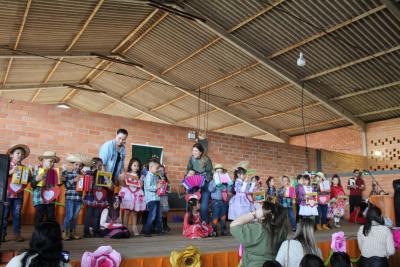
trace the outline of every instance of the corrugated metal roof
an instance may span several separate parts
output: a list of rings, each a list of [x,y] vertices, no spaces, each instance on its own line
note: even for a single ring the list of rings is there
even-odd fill
[[[229,134],[243,136],[249,137],[254,136],[259,134],[263,134],[259,130],[252,127],[246,124],[238,124],[237,126],[231,127],[217,131],[222,133]]]
[[[165,77],[175,82],[180,85],[194,89],[198,89],[200,86],[204,86],[236,71],[241,68],[253,64],[254,60],[245,55],[228,43],[223,41],[221,41],[210,47],[195,57],[183,63],[165,75]]]
[[[271,58],[277,65],[289,73],[300,83],[302,78],[306,77],[305,88],[330,98],[398,81],[400,76],[400,49],[372,58],[367,58],[361,63],[355,61],[400,45],[400,20],[392,15],[378,0],[360,1],[356,0],[342,1],[279,1],[277,6],[267,11],[268,3],[261,1],[204,0],[184,2],[206,15],[235,36],[262,53],[267,57],[282,50],[288,51]],[[256,120],[291,135],[302,134],[302,121],[300,116],[301,90],[292,86],[276,90],[288,82],[236,47],[220,38],[199,23],[159,11],[143,25],[119,51],[135,43],[125,54],[128,59],[141,63],[147,69],[178,85],[194,92],[200,87],[212,94],[209,100],[230,112],[240,114],[253,120],[265,115],[269,118]],[[154,114],[163,114],[183,125],[197,128],[197,114],[209,110],[203,102],[198,111],[198,99],[190,96],[181,98],[184,93],[170,86],[158,83],[158,80],[136,68],[114,63],[109,70],[132,77],[104,72],[91,85],[96,89],[101,89],[150,109],[161,106]],[[18,48],[30,50],[62,51],[66,49],[93,11],[98,1],[33,0]],[[154,11],[153,7],[137,2],[109,0],[104,2],[76,43],[70,51],[110,51]],[[399,85],[335,101],[343,108],[367,122],[400,116],[399,109],[389,109],[400,105]],[[5,86],[26,85],[36,86],[43,82],[56,62],[50,60],[18,58],[13,60],[7,81]],[[81,91],[69,102],[84,109],[128,117],[139,116],[142,120],[160,121],[101,95]],[[0,43],[14,47],[26,5],[26,1],[10,1],[0,0]],[[234,125],[242,122],[225,112],[217,111],[208,114],[208,129],[236,125],[221,131],[247,136],[258,136],[262,139],[277,140],[272,136],[266,135],[246,124]],[[314,105],[305,109],[305,124],[315,125],[306,129],[310,132],[348,125],[347,120],[339,120],[338,115],[322,105]],[[86,69],[63,62],[52,75],[50,83],[79,82],[90,71]],[[35,101],[42,103],[61,100],[70,89],[43,89]],[[2,96],[29,101],[33,97],[34,89],[14,92],[2,92]],[[100,60],[93,58],[68,58],[69,61],[94,67]],[[9,59],[0,59],[0,83],[4,80]],[[305,67],[299,68],[295,63],[300,51],[304,53],[307,63]],[[332,31],[310,41],[303,41],[318,33],[322,33],[322,29]],[[303,103],[306,106],[317,102],[306,94]],[[250,104],[231,105],[236,101],[249,98]],[[271,115],[293,109],[289,114]],[[142,86],[149,78],[154,80]],[[317,74],[324,71],[329,71],[322,75]],[[318,77],[308,78],[316,73]],[[302,19],[314,24],[305,23]],[[274,92],[262,94],[270,90]]]
[[[205,30],[196,22],[169,15],[149,33],[126,54],[130,58],[146,66],[146,62],[150,65],[157,61],[157,70],[161,72],[178,62],[193,52],[201,47],[215,36]]]
[[[356,115],[368,112],[385,109],[397,106],[400,106],[400,85],[387,88],[371,93],[360,95],[356,97],[348,98],[337,101],[342,106],[347,108],[351,112]]]
[[[30,100],[33,96],[35,92],[35,90],[19,90],[21,91],[7,92],[2,92],[1,97],[23,101],[30,101]]]
[[[117,103],[103,112],[102,113],[111,115],[125,117],[129,118],[133,118],[140,115],[142,113],[126,105],[119,103]]]
[[[18,58],[13,60],[13,63],[11,67],[9,75],[7,80],[9,84],[19,85],[30,84],[39,84],[44,81],[47,75],[54,63],[53,61],[45,59],[20,59]]]
[[[32,2],[27,19],[24,31],[22,35],[19,48],[28,50],[32,49],[47,50],[65,50],[71,42],[75,34],[79,31],[94,8],[97,2],[94,0],[83,1],[77,0],[67,0],[69,1],[59,0],[50,1],[42,0],[36,0]]]
[[[104,2],[87,28],[74,46],[72,51],[88,51],[92,52],[99,51],[110,51],[133,30],[155,9],[149,6],[137,3],[129,3],[129,1],[122,2],[118,1],[109,0]],[[96,45],[93,45],[94,38],[96,41]],[[92,6],[91,12],[94,8]]]
[[[145,74],[134,67],[120,64],[113,64],[108,70],[114,73],[106,72],[99,76],[100,77],[93,82],[94,86],[99,86],[106,90],[108,90],[114,93],[119,96],[123,96],[130,91],[138,87],[144,83],[149,79],[151,79],[150,75]],[[123,76],[124,75],[135,77],[137,77],[137,79],[129,77]],[[121,75],[115,73],[124,74]]]
[[[98,111],[107,105],[111,104],[113,102],[110,99],[100,95],[100,94],[82,91],[80,91],[74,98],[70,100],[71,103],[79,107],[81,107],[85,110],[90,110],[88,111],[96,112]]]
[[[42,89],[41,92],[35,100],[35,102],[45,104],[50,104],[59,103],[62,99],[69,91],[71,89],[67,88],[58,88],[56,89],[53,88],[49,89]]]
[[[24,13],[26,5],[26,1],[16,1],[0,0],[1,11],[0,22],[0,44],[7,45],[14,47],[18,33],[20,25],[21,19]]]

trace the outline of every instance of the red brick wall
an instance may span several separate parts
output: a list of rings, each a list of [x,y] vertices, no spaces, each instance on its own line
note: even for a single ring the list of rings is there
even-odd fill
[[[85,153],[95,157],[102,143],[113,138],[118,128],[126,128],[129,133],[127,144],[136,143],[160,146],[164,147],[164,161],[170,178],[176,182],[180,181],[185,171],[188,159],[191,154],[191,148],[193,141],[187,139],[187,133],[189,129],[180,127],[112,116],[82,111],[74,109],[60,109],[50,105],[41,105],[16,101],[11,103],[0,97],[0,151],[4,153],[13,143],[25,143],[31,147],[31,156],[26,160],[26,164],[37,164],[37,156],[47,150],[54,150],[62,159],[69,153]],[[284,174],[294,175],[307,169],[304,148],[296,146],[216,133],[209,133],[209,154],[214,163],[222,163],[231,171],[240,161],[250,161],[250,169],[256,169],[258,174],[265,178],[267,175],[280,176]],[[315,168],[315,151],[311,150],[310,155],[311,168]],[[130,146],[127,145],[127,161],[129,160],[131,152]]]
[[[339,152],[352,154],[359,155],[363,155],[361,134],[360,131],[355,128],[351,127],[345,127],[307,134],[307,142],[308,146],[313,148],[322,149]],[[305,146],[305,140],[303,135],[291,137],[288,143],[294,145]]]
[[[400,118],[399,118],[389,120],[371,123],[367,125],[367,145],[368,155],[369,169],[374,170],[380,171],[385,170],[400,170]],[[382,155],[377,156],[373,153],[378,150]]]

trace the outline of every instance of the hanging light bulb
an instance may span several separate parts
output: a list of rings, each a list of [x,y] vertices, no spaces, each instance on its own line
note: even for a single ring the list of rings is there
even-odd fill
[[[297,60],[297,64],[300,68],[301,67],[305,66],[306,62],[302,52],[300,52],[299,57]]]

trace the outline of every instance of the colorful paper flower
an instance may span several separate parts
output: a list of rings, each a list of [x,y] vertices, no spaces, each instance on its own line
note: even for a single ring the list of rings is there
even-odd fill
[[[173,267],[200,267],[201,265],[201,256],[200,252],[196,247],[192,246],[188,246],[187,248],[181,251],[172,251],[171,254],[170,258],[170,262]]]
[[[341,232],[333,233],[332,235],[331,248],[333,251],[334,252],[346,252],[346,240],[345,235],[343,231],[339,231]]]

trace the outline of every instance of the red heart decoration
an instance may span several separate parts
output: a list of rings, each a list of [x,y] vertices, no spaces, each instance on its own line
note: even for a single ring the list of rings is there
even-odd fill
[[[54,187],[50,188],[43,188],[41,194],[41,195],[43,199],[44,204],[48,204],[52,202],[57,199],[60,193],[60,191],[59,187]]]
[[[104,199],[106,195],[106,192],[103,190],[94,190],[94,195],[97,201],[100,201]]]
[[[8,187],[8,190],[15,194],[17,194],[21,192],[25,189],[25,185],[21,184],[16,184],[10,183]]]

